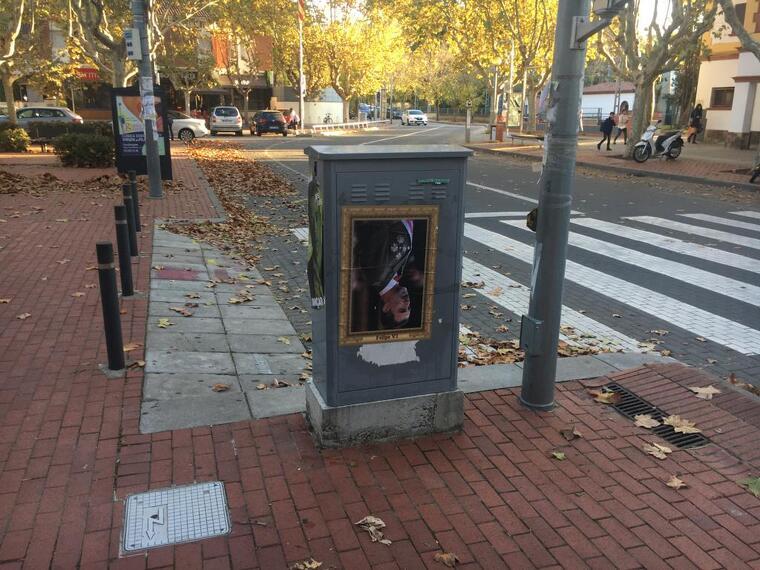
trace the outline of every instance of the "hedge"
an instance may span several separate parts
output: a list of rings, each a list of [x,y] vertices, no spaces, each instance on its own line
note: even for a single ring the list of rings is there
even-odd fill
[[[30,137],[24,129],[18,128],[6,128],[1,130],[0,131],[0,151],[13,152],[25,152],[31,143]]]
[[[114,165],[114,146],[112,137],[98,134],[74,133],[68,133],[56,137],[52,143],[56,153],[64,166],[83,167],[93,168],[98,167],[108,167]]]

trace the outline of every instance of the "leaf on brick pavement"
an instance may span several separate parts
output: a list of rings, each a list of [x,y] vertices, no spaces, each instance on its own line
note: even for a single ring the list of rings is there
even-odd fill
[[[21,320],[25,320],[33,315],[30,314],[32,313],[23,313],[16,316],[16,319]]]
[[[122,309],[118,312],[122,315],[127,314],[128,311],[126,309]]]
[[[97,285],[93,283],[89,283],[91,284],[86,284],[83,286],[87,289],[90,289],[98,287],[97,286]]]
[[[672,453],[672,449],[666,446],[661,445],[655,442],[650,443],[645,443],[643,446],[643,450],[647,453],[657,458],[662,460],[666,459],[668,454]]]
[[[379,542],[386,545],[390,545],[391,541],[385,538],[381,530],[379,530],[386,527],[386,525],[382,519],[371,515],[370,514],[354,524],[365,530],[369,533],[372,542]]]
[[[454,568],[456,564],[460,562],[460,560],[456,554],[449,552],[440,552],[435,554],[434,560],[441,563],[447,567]]]
[[[162,265],[156,265],[152,266],[152,269],[155,270],[159,271],[164,269],[164,266]]]
[[[575,439],[583,437],[582,433],[574,426],[566,427],[558,431],[567,441],[571,441]]]
[[[760,477],[750,477],[739,481],[738,484],[746,489],[756,497],[760,497]]]
[[[85,293],[83,292],[78,292],[78,291],[73,293],[69,296],[76,298],[79,298],[85,296]]]
[[[156,325],[160,328],[167,328],[174,325],[173,324],[168,318],[160,318],[158,321],[158,325]]]
[[[636,426],[645,428],[650,429],[661,425],[659,421],[655,419],[649,414],[639,414],[634,416]]]
[[[61,260],[55,262],[61,265],[71,262],[69,261],[71,260],[66,258]]]
[[[0,304],[8,304],[11,302],[12,298],[0,298]]]
[[[145,361],[143,360],[138,360],[131,362],[127,367],[131,369],[138,368],[144,368],[145,366]]]
[[[619,403],[621,399],[621,395],[618,393],[605,390],[598,390],[594,389],[592,390],[588,390],[588,394],[593,397],[595,401],[601,403],[610,405]]]
[[[291,565],[291,570],[317,570],[322,566],[322,562],[318,561],[313,558],[310,558],[301,562],[296,562],[292,567]]]
[[[126,344],[125,344],[122,350],[126,353],[136,350],[143,347],[143,344],[138,342],[130,342]]]
[[[96,267],[98,266],[88,266],[84,269],[87,271],[91,271],[99,269]]]
[[[672,475],[666,483],[667,486],[677,490],[679,489],[689,487],[686,483],[675,475]]]
[[[673,427],[675,432],[687,434],[692,433],[701,433],[700,429],[696,427],[694,423],[677,415],[671,415],[663,420],[663,424]]]
[[[708,385],[710,386],[700,387],[691,386],[687,388],[694,393],[695,393],[696,397],[701,399],[708,400],[712,399],[713,395],[722,393],[716,388],[712,385]]]
[[[217,383],[212,386],[212,391],[217,392],[224,392],[229,391],[231,385],[222,383]]]
[[[563,452],[559,451],[555,451],[551,454],[554,459],[555,459],[559,461],[563,461],[567,459],[566,454]]]

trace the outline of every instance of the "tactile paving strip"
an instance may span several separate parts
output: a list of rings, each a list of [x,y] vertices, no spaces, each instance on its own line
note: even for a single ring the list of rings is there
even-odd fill
[[[133,495],[127,497],[124,522],[123,542],[122,548],[126,552],[200,540],[229,533],[231,526],[223,482],[208,482],[179,487],[160,489]]]

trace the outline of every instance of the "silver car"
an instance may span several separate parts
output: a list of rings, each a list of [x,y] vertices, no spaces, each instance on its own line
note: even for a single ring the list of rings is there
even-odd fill
[[[243,134],[243,121],[240,113],[236,106],[219,106],[212,108],[209,119],[209,127],[212,137],[219,132],[233,132],[240,136]]]
[[[206,126],[204,119],[193,118],[178,111],[170,110],[166,112],[172,128],[173,137],[177,137],[184,142],[189,143],[195,138],[203,137],[208,135],[209,131]]]
[[[60,122],[75,124],[82,124],[83,120],[81,116],[77,114],[65,107],[57,107],[39,106],[35,107],[30,106],[15,110],[16,114],[18,125],[23,128],[29,127],[39,123]],[[1,115],[0,122],[4,122],[8,121],[8,115]]]

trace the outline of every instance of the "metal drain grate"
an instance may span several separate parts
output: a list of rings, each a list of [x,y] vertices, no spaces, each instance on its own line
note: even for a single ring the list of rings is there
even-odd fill
[[[126,501],[122,549],[126,552],[204,539],[229,533],[231,528],[223,482],[208,482],[178,487],[161,489],[129,496]]]
[[[648,414],[656,420],[661,421],[670,415],[616,383],[611,383],[604,386],[605,390],[620,394],[621,398],[620,402],[611,406],[617,411],[631,420],[638,414]],[[688,434],[676,433],[670,425],[661,425],[651,429],[653,433],[679,448],[689,448],[709,444],[709,439],[700,433]]]

